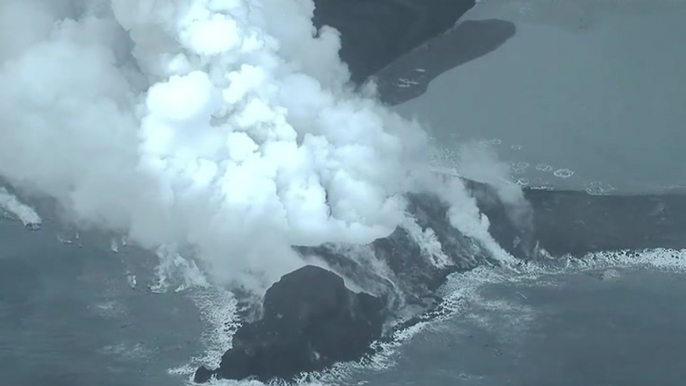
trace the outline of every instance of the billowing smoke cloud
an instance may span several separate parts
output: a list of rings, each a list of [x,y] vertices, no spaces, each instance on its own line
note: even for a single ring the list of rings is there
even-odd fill
[[[497,155],[493,149],[482,144],[472,142],[461,145],[457,153],[456,165],[461,175],[469,179],[485,183],[495,188],[499,200],[504,204],[510,219],[523,228],[532,228],[531,208],[525,199],[524,194],[520,187],[509,178],[509,166],[499,161]]]
[[[327,28],[315,31],[311,22],[314,6],[311,0],[115,0],[107,1],[1,0],[0,13],[0,175],[17,186],[54,197],[76,222],[125,233],[147,249],[164,245],[190,248],[222,279],[245,280],[247,271],[270,280],[302,263],[290,245],[316,245],[326,242],[365,243],[390,234],[404,216],[403,194],[428,182],[425,165],[426,138],[418,126],[400,118],[377,102],[353,93],[348,87],[348,68],[338,59],[339,39],[337,31]],[[460,221],[480,223],[477,212]]]

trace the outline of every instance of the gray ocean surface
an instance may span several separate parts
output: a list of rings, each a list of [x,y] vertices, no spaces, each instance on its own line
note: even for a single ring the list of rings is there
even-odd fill
[[[120,386],[181,384],[180,379],[168,375],[168,369],[182,365],[203,350],[199,338],[203,328],[198,309],[184,294],[170,293],[156,294],[146,289],[145,284],[152,282],[153,261],[150,256],[133,251],[131,261],[137,258],[143,286],[131,286],[133,264],[126,264],[123,254],[115,254],[101,238],[84,236],[77,240],[72,233],[58,230],[47,224],[41,231],[29,231],[19,222],[0,220],[0,369],[2,374],[0,384],[22,386],[44,385],[55,386],[104,385]]]
[[[517,34],[495,51],[434,78],[425,94],[396,108],[403,114],[421,120],[445,152],[444,164],[451,167],[451,151],[465,140],[487,141],[504,161],[511,161],[518,176],[530,183],[582,189],[647,191],[686,183],[686,48],[686,1],[628,0],[521,1],[487,0],[470,12],[467,19],[503,18],[516,24]],[[636,267],[617,267],[572,274],[544,275],[533,280],[483,285],[465,303],[465,310],[449,320],[437,322],[404,343],[393,356],[396,364],[384,370],[360,370],[340,383],[379,385],[663,386],[686,385],[686,277],[683,273]],[[154,280],[155,257],[131,248],[114,254],[107,238],[85,234],[77,239],[73,233],[48,222],[41,231],[28,231],[17,221],[0,220],[0,385],[25,386],[83,386],[89,385],[140,386],[183,385],[189,376],[170,372],[208,351],[200,337],[210,329],[187,291],[156,293],[147,288]],[[556,173],[566,168],[575,173]]]
[[[425,94],[396,107],[401,114],[420,121],[443,150],[442,162],[451,165],[451,154],[456,146],[467,141],[480,141],[493,145],[501,160],[510,162],[516,175],[530,184],[590,190],[601,193],[617,190],[639,192],[686,186],[686,51],[683,47],[686,34],[686,2],[681,0],[580,0],[568,1],[534,0],[528,1],[484,0],[460,21],[496,19],[512,22],[516,28],[514,36],[490,53],[445,72],[432,80]],[[425,54],[418,50],[403,65],[409,81],[422,74],[413,71],[429,64],[421,62]],[[450,32],[445,37],[436,39],[435,46],[450,38]],[[443,55],[452,55],[450,47],[443,46]],[[487,37],[473,36],[475,44]]]
[[[572,274],[542,274],[530,279],[482,284],[463,301],[463,311],[449,319],[432,323],[391,353],[392,365],[384,369],[357,370],[334,383],[349,385],[561,385],[624,385],[682,385],[686,376],[686,275],[682,272],[643,267],[593,268]],[[82,238],[84,245],[59,243],[54,230],[28,231],[19,223],[0,220],[0,364],[3,385],[103,386],[184,385],[189,375],[172,373],[206,350],[200,339],[204,331],[213,327],[200,320],[199,310],[185,292],[152,293],[142,284],[153,280],[143,274],[153,268],[141,266],[140,284],[130,285],[131,266],[99,239]],[[146,261],[146,256],[129,256]]]

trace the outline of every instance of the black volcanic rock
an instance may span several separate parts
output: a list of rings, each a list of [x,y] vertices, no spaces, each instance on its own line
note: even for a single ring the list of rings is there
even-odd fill
[[[353,82],[359,83],[369,76],[380,70],[397,58],[452,27],[458,19],[475,5],[475,0],[315,0],[314,23],[318,28],[325,24],[335,28],[341,33],[341,47],[340,55],[343,61],[348,64]]]
[[[199,383],[204,383],[210,381],[211,379],[215,374],[216,373],[212,370],[211,370],[204,366],[201,366],[196,372],[194,376],[194,382]]]
[[[268,380],[273,378],[290,379],[302,372],[322,370],[336,362],[358,360],[369,352],[371,343],[381,337],[384,316],[382,302],[376,297],[363,293],[355,293],[347,289],[342,278],[327,270],[313,266],[306,266],[284,276],[267,291],[264,299],[262,319],[244,325],[238,329],[233,338],[233,348],[224,354],[219,369],[213,371],[201,366],[196,373],[195,382],[204,382],[215,376],[228,379],[239,379],[254,377],[260,380]]]

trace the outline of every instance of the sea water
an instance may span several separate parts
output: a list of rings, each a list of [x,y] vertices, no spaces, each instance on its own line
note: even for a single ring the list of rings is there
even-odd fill
[[[450,70],[432,80],[426,93],[397,107],[397,111],[424,124],[441,150],[437,157],[441,164],[451,166],[456,145],[472,141],[493,147],[502,161],[509,162],[514,178],[531,185],[586,189],[597,194],[617,190],[642,192],[686,186],[686,50],[682,48],[686,29],[686,1],[603,0],[554,1],[550,0],[513,1],[484,0],[465,16],[464,20],[502,19],[511,22],[516,26],[516,34],[493,52]],[[422,67],[422,56],[419,50],[413,63],[403,65]],[[444,47],[444,55],[451,55],[450,49]]]

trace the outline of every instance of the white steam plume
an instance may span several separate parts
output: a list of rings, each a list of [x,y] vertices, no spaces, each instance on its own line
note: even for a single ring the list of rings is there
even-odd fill
[[[11,216],[19,220],[27,227],[33,229],[39,229],[41,226],[42,220],[35,210],[29,206],[23,203],[4,188],[0,188],[0,216],[4,210]]]
[[[289,246],[333,242],[366,243],[389,234],[404,219],[403,193],[415,189],[424,173],[426,138],[418,126],[403,120],[376,101],[352,93],[347,87],[348,71],[337,55],[340,46],[337,31],[326,27],[316,32],[312,24],[313,0],[114,0],[108,1],[0,0],[0,175],[17,186],[52,196],[80,223],[124,232],[144,247],[174,246],[193,248],[221,279],[244,280],[246,271],[263,275],[268,282],[302,263]]]

